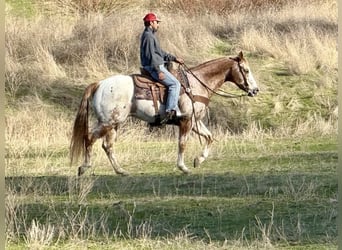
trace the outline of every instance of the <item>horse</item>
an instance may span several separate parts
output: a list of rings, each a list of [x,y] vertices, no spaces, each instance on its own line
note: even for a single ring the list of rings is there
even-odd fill
[[[138,99],[135,95],[136,88],[134,82],[133,75],[128,75],[118,74],[88,85],[85,89],[77,112],[73,127],[70,145],[70,155],[71,165],[82,154],[84,158],[83,164],[78,169],[78,176],[83,175],[87,169],[91,168],[91,153],[92,147],[97,139],[103,138],[102,147],[106,154],[115,173],[121,175],[125,175],[130,174],[120,166],[112,150],[114,138],[116,137],[119,126],[130,116],[132,116],[149,123],[153,124],[158,116],[165,117],[165,106],[162,102],[157,101],[159,112],[158,114],[153,100]],[[178,144],[178,151],[177,166],[184,174],[188,174],[192,171],[184,164],[184,154],[187,141],[192,130],[201,138],[204,138],[204,147],[202,151],[194,160],[194,167],[197,167],[208,157],[211,145],[214,140],[212,134],[202,121],[206,114],[206,110],[212,95],[216,93],[221,86],[226,82],[233,82],[239,88],[244,91],[246,96],[252,97],[256,96],[259,90],[248,63],[241,50],[237,56],[226,56],[208,61],[194,67],[184,69],[184,75],[187,80],[187,84],[182,83],[182,87],[187,90],[179,96],[178,106],[182,115],[180,119],[170,124],[179,127]],[[97,119],[97,123],[90,132],[88,123],[90,100],[92,100],[92,107]]]

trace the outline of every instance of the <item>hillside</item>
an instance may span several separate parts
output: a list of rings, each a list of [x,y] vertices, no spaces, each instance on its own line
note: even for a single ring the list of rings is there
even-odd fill
[[[27,14],[23,14],[23,8],[11,1],[6,1],[6,94],[8,98],[8,109],[21,108],[29,103],[42,102],[47,105],[52,105],[68,115],[73,116],[83,89],[87,84],[118,73],[128,74],[137,72],[139,68],[138,47],[142,23],[141,18],[150,9],[156,12],[163,20],[159,35],[163,47],[174,54],[182,56],[190,67],[213,58],[235,54],[241,50],[245,52],[261,90],[260,95],[255,98],[244,98],[235,100],[215,98],[210,107],[210,124],[233,132],[237,132],[247,128],[253,122],[263,129],[277,130],[286,127],[293,129],[300,124],[307,123],[307,127],[320,127],[322,123],[335,124],[337,115],[337,6],[335,1],[271,1],[243,1],[229,6],[225,1],[216,0],[211,6],[206,6],[205,1],[186,0],[182,1],[166,1],[144,4],[139,1],[124,2],[118,1],[97,1],[90,5],[88,1],[65,0],[41,2],[37,1],[25,1]],[[227,84],[226,89],[235,93],[240,91]]]

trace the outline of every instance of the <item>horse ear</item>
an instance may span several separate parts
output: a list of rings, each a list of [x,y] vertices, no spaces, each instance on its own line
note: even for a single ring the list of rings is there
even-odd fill
[[[241,50],[238,55],[239,59],[242,60],[243,58],[243,54]]]
[[[243,59],[243,54],[241,50],[238,55],[239,56],[233,57],[229,57],[229,58],[238,62],[241,62]]]

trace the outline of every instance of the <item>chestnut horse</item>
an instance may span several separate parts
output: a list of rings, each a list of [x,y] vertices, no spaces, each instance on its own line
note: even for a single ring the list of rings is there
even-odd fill
[[[154,123],[156,118],[156,112],[152,100],[143,100],[135,98],[135,88],[133,79],[131,75],[116,75],[92,84],[86,87],[74,123],[70,147],[71,164],[82,154],[84,158],[84,162],[78,169],[78,176],[82,175],[91,165],[90,159],[92,146],[98,138],[103,138],[102,146],[114,170],[118,174],[128,174],[119,164],[112,150],[113,142],[113,137],[115,137],[120,124],[124,122],[128,116],[132,116],[150,123]],[[186,145],[190,132],[193,131],[205,139],[204,148],[201,154],[194,159],[194,167],[196,167],[204,161],[208,156],[209,150],[213,140],[213,136],[201,120],[204,118],[210,97],[227,81],[233,82],[249,96],[253,97],[257,94],[259,90],[248,64],[247,60],[243,56],[241,51],[236,57],[224,57],[206,62],[187,70],[185,74],[187,79],[186,93],[180,95],[178,104],[182,117],[179,121],[173,124],[179,127],[178,152],[177,167],[184,173],[191,173],[184,162],[184,153]],[[89,106],[90,99],[92,99],[93,109],[98,121],[96,126],[89,132],[88,120]],[[160,117],[165,116],[165,106],[158,101]]]

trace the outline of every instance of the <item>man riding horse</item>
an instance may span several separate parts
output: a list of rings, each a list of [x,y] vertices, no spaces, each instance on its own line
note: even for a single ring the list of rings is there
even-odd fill
[[[178,100],[181,86],[180,83],[174,75],[172,75],[165,67],[163,63],[173,61],[182,64],[184,63],[184,60],[162,50],[160,47],[159,41],[155,35],[159,27],[159,23],[161,22],[154,13],[148,13],[143,19],[145,28],[141,36],[140,53],[140,57],[142,66],[144,70],[148,71],[154,80],[158,81],[164,85],[168,88],[168,92],[166,104],[165,109],[166,114],[164,119],[162,119],[160,123],[163,124],[173,121],[177,119],[177,115],[181,115],[178,106]]]
[[[184,154],[189,136],[192,131],[198,134],[204,141],[202,152],[194,158],[193,166],[197,167],[207,159],[213,140],[213,135],[201,120],[205,117],[210,98],[215,94],[222,96],[232,97],[231,93],[227,95],[220,94],[219,88],[226,82],[231,82],[245,92],[245,96],[252,97],[258,95],[259,89],[246,59],[241,51],[237,56],[225,56],[202,63],[189,69],[185,64],[183,60],[165,52],[161,49],[155,35],[160,20],[152,12],[144,16],[145,28],[141,38],[141,61],[143,68],[151,74],[154,79],[139,74],[128,75],[118,74],[88,85],[84,91],[75,120],[70,145],[70,155],[71,165],[81,154],[84,158],[82,164],[78,169],[78,176],[84,174],[87,169],[91,167],[91,157],[92,147],[98,139],[103,138],[102,147],[106,154],[115,173],[123,175],[128,174],[120,165],[113,150],[113,145],[119,129],[129,116],[133,116],[150,124],[157,123],[159,114],[162,118],[162,123],[175,125],[179,127],[177,162],[177,166],[183,173],[187,174],[191,172],[185,163],[185,158]],[[164,66],[165,61],[173,61],[184,64],[186,83],[178,81]],[[90,130],[89,122],[90,106],[92,107],[97,119],[95,126]],[[160,90],[159,85],[165,84],[168,88],[168,97],[165,103],[164,90]],[[158,107],[164,104],[166,113],[159,112]],[[179,96],[181,84],[186,93]],[[182,113],[181,119],[174,115],[177,111]],[[163,84],[153,83],[157,80]]]

